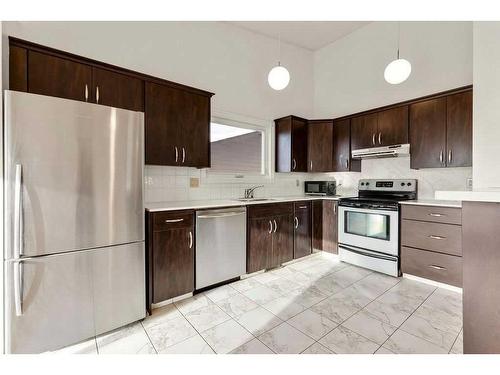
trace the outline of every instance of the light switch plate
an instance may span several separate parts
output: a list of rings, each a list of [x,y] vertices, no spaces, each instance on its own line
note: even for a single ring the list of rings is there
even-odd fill
[[[472,178],[467,178],[466,183],[466,189],[468,190],[472,190],[473,186],[473,183]]]
[[[190,180],[190,187],[193,188],[198,188],[199,186],[199,178],[193,177],[191,177]]]

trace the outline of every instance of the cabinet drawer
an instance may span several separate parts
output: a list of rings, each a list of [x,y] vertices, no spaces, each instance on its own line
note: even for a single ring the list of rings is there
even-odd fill
[[[294,210],[296,214],[304,210],[311,210],[311,202],[309,201],[301,201],[297,202],[294,202]]]
[[[432,206],[422,206],[402,205],[402,218],[407,219],[425,221],[441,223],[461,225],[462,221],[461,216],[461,208],[440,207]]]
[[[159,212],[153,214],[153,231],[159,231],[172,229],[179,228],[192,227],[194,224],[194,211],[188,210],[190,211],[177,211]]]
[[[413,275],[456,286],[462,287],[462,258],[457,256],[443,254],[422,250],[402,247],[401,254],[401,262],[402,272]]]
[[[401,243],[402,245],[449,254],[461,256],[462,254],[462,249],[461,226],[408,220],[402,220],[401,239]]]
[[[248,217],[250,218],[261,217],[265,217],[278,215],[293,214],[293,202],[286,202],[285,203],[265,204],[261,204],[251,205],[247,207]]]

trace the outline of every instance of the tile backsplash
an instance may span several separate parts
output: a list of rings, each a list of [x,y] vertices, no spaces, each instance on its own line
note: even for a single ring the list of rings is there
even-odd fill
[[[435,190],[467,190],[467,179],[472,177],[472,168],[446,168],[410,170],[410,158],[404,157],[402,158],[374,159],[362,160],[362,173],[353,172],[313,174],[299,173],[295,174],[276,173],[273,182],[264,184],[264,188],[256,189],[255,197],[281,197],[303,195],[303,181],[308,180],[336,179],[338,183],[343,185],[338,189],[338,194],[349,195],[356,195],[359,178],[413,178],[418,180],[419,192],[419,198],[424,199],[433,198]],[[205,183],[201,176],[201,171],[195,168],[151,166],[147,165],[145,169],[145,202],[175,201],[209,199],[233,199],[242,197],[245,189],[259,184],[239,184]],[[199,187],[190,187],[190,180],[193,177],[201,179]]]

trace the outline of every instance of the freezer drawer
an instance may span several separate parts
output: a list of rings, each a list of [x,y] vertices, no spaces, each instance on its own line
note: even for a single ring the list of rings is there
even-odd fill
[[[70,345],[145,317],[144,274],[144,243],[140,242],[126,245],[31,258],[25,258],[20,261],[5,261],[5,276],[5,349],[7,353],[37,353],[56,349]]]
[[[246,207],[239,207],[237,208],[203,211],[196,211],[196,289],[200,289],[221,282],[238,277],[246,273]]]

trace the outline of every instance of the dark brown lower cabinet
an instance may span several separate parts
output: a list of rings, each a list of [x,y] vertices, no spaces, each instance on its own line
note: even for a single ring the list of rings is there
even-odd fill
[[[338,202],[334,200],[318,200],[313,202],[312,218],[313,232],[313,249],[336,254],[338,253],[338,231],[337,227],[338,219],[337,215],[338,211]]]
[[[312,254],[312,209],[311,202],[295,202],[294,207],[294,235],[293,258],[296,259]]]
[[[252,206],[248,207],[247,234],[247,272],[250,273],[265,269],[275,268],[283,263],[293,259],[293,203],[278,203],[276,204],[267,204]]]
[[[500,203],[470,202],[463,202],[462,209],[463,257],[463,328],[464,354],[500,354],[500,233],[499,229],[500,215]]]
[[[147,213],[148,233],[147,245],[148,249],[148,309],[152,303],[156,303],[194,291],[194,246],[195,242],[194,233],[194,211],[168,211],[170,212]]]

